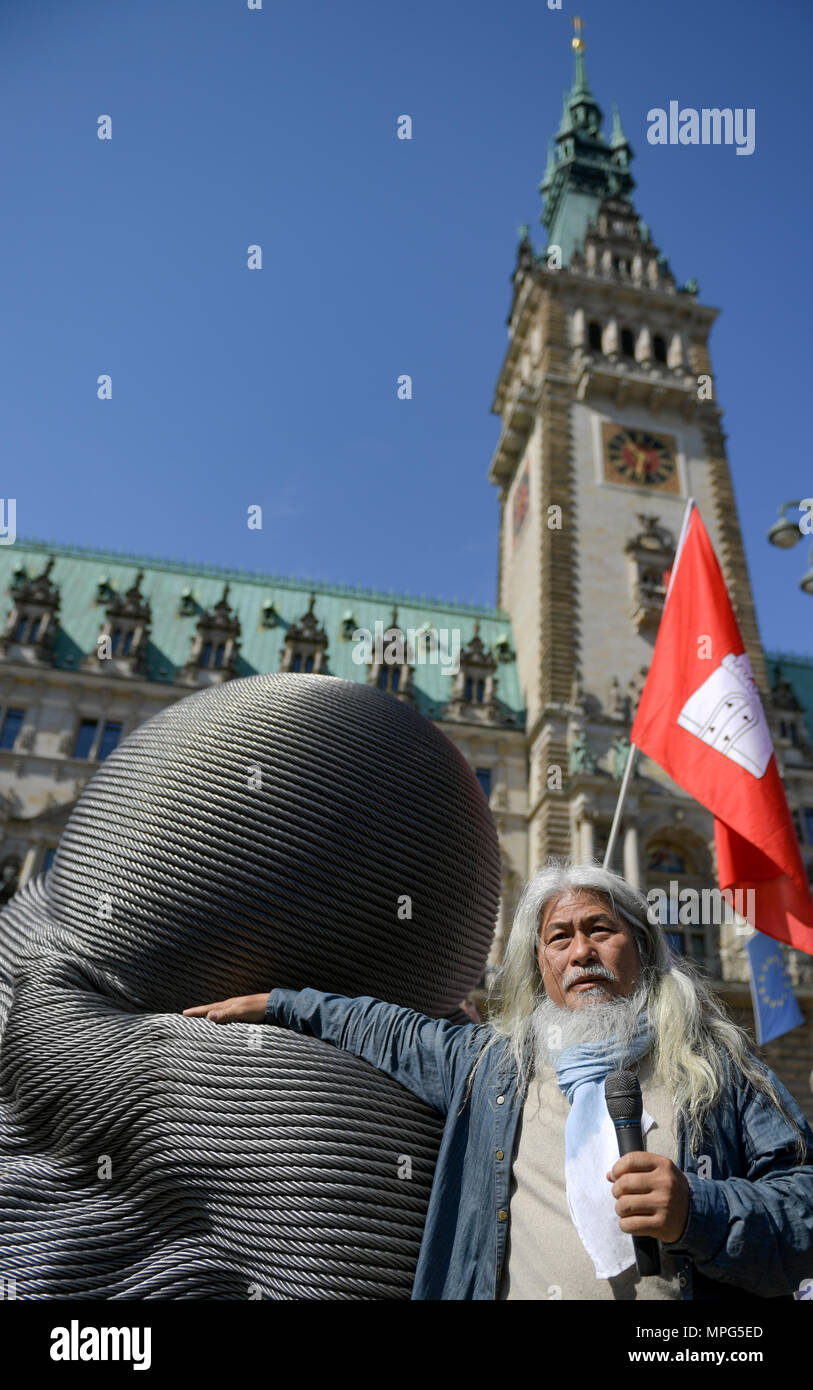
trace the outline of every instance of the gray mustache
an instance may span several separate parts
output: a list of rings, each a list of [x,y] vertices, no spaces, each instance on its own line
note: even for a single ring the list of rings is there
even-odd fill
[[[594,967],[575,967],[564,976],[563,985],[565,991],[582,978],[599,978],[606,979],[612,982],[616,982],[617,978],[609,968],[597,963]]]

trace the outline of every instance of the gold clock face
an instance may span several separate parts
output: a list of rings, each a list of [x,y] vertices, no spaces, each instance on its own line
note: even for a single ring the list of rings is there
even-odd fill
[[[680,493],[677,469],[675,440],[670,436],[657,435],[647,430],[620,426],[605,421],[602,426],[604,476],[607,481],[635,486],[652,491]]]

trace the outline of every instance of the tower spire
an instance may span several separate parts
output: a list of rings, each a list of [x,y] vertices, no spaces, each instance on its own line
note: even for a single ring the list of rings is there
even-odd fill
[[[587,79],[584,58],[585,43],[582,34],[582,19],[578,16],[574,16],[573,23],[575,33],[571,43],[575,56],[574,79],[571,94],[571,99],[579,97],[593,101],[593,96]]]
[[[543,196],[542,221],[548,230],[548,245],[560,246],[563,265],[567,265],[575,249],[583,240],[588,223],[595,215],[603,199],[610,193],[627,198],[635,185],[629,170],[632,151],[624,136],[617,111],[614,115],[612,134],[609,142],[602,130],[603,116],[587,79],[582,19],[575,15],[571,45],[574,56],[574,75],[570,91],[566,92],[561,122],[554,139],[555,155],[549,157],[539,189]]]
[[[603,145],[604,139],[601,133],[602,113],[596,101],[587,78],[584,56],[585,44],[582,34],[582,19],[576,15],[573,20],[575,35],[570,42],[575,56],[573,82],[569,93],[565,93],[565,106],[560,134],[570,130],[582,130]]]
[[[622,126],[617,102],[613,101],[613,124],[610,143],[612,148],[627,144],[624,134]]]

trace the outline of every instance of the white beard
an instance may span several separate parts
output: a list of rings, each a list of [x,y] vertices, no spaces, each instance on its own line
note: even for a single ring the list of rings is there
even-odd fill
[[[630,997],[608,996],[604,991],[587,994],[578,1008],[573,1009],[555,1004],[547,995],[543,995],[536,1004],[532,1018],[531,1031],[537,1068],[566,1048],[583,1045],[611,1044],[626,1050],[632,1042],[641,1014],[646,1007],[648,999],[648,987],[642,982]]]

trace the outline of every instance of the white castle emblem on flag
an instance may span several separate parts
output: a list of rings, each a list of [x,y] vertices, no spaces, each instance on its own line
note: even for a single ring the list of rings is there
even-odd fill
[[[723,658],[721,663],[685,703],[678,717],[679,725],[725,755],[758,779],[764,775],[773,752],[771,739],[748,658],[745,653],[735,656],[730,653]]]

